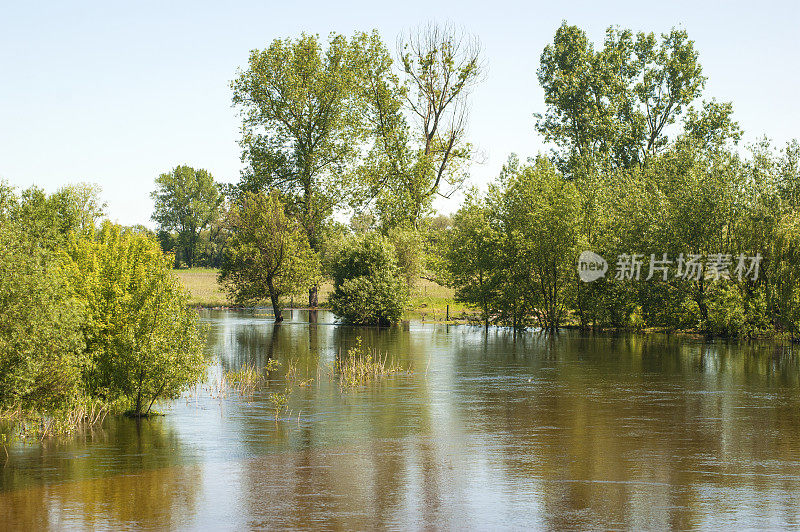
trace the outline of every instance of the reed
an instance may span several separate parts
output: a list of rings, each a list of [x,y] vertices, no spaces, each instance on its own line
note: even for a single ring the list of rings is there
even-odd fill
[[[265,384],[267,379],[261,370],[252,365],[246,364],[237,370],[225,372],[225,379],[238,394],[243,397],[252,397],[258,388]]]
[[[391,359],[388,353],[382,353],[375,349],[365,347],[359,337],[355,346],[349,349],[344,357],[339,354],[334,363],[334,373],[339,377],[339,385],[343,387],[353,387],[362,385],[388,376],[413,374],[411,366],[404,366]]]
[[[8,424],[8,432],[0,433],[0,444],[5,449],[14,436],[23,439],[35,439],[41,441],[48,437],[69,435],[81,428],[90,428],[102,423],[113,406],[98,400],[83,399],[62,407],[47,413],[35,411],[27,411],[20,408],[10,409],[0,413],[0,419]]]

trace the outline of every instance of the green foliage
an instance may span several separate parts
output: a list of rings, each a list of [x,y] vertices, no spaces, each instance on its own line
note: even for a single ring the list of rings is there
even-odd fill
[[[422,272],[423,264],[423,245],[421,231],[413,229],[409,226],[396,226],[388,231],[387,235],[395,250],[398,266],[405,280],[406,285],[410,291],[415,285],[419,279]]]
[[[68,259],[62,254],[47,250],[30,239],[16,224],[4,223],[0,225],[0,410],[17,410],[31,412],[63,408],[80,395],[80,370],[84,343],[80,328],[84,318],[84,306],[82,301],[71,294],[64,269]]]
[[[564,179],[546,159],[540,157],[523,167],[512,157],[504,169],[503,174],[485,202],[470,198],[454,218],[454,228],[447,255],[452,283],[457,289],[458,300],[478,305],[487,324],[490,315],[496,315],[499,321],[509,323],[516,327],[524,326],[531,315],[546,329],[558,329],[568,308],[572,288],[576,281],[574,263],[581,237],[579,227],[581,221],[579,194],[574,184]]]
[[[793,212],[782,219],[777,229],[773,247],[773,253],[775,268],[773,275],[774,281],[772,288],[777,310],[777,322],[790,333],[793,339],[800,339],[800,213]]]
[[[282,321],[281,297],[317,283],[319,278],[319,260],[310,247],[304,231],[297,221],[285,215],[285,206],[276,191],[268,195],[245,192],[237,203],[233,204],[226,218],[226,227],[230,234],[219,276],[220,282],[224,284],[232,299],[238,304],[263,301],[268,297],[272,304],[276,321]]]
[[[603,48],[596,51],[583,30],[564,22],[557,31],[552,44],[545,47],[540,59],[539,80],[544,90],[547,112],[538,115],[537,130],[559,148],[554,157],[561,168],[569,175],[578,175],[587,168],[631,168],[646,161],[667,145],[666,130],[700,94],[705,82],[694,46],[685,31],[674,29],[658,38],[652,33],[637,33],[612,27],[608,28]]]
[[[403,308],[408,296],[408,289],[398,266],[394,248],[387,238],[375,233],[351,236],[336,254],[329,267],[334,286],[329,302],[334,312],[348,323],[363,325],[375,325],[386,326],[398,321],[402,316]]]
[[[95,239],[74,239],[71,246],[73,294],[85,301],[88,319],[81,325],[86,344],[86,364],[82,367],[84,384],[88,394],[128,408],[136,415],[147,415],[155,401],[178,396],[185,387],[198,381],[204,374],[203,339],[198,328],[196,312],[187,307],[187,296],[180,287],[156,241],[141,234],[123,230],[107,222]]]
[[[51,249],[55,249],[64,245],[72,232],[83,236],[92,236],[96,229],[96,222],[104,215],[105,203],[99,199],[100,187],[83,183],[63,187],[50,196],[36,186],[24,190],[17,198],[12,189],[8,189],[4,200],[7,219],[13,222],[30,238]]]
[[[219,189],[210,173],[202,169],[196,170],[186,165],[179,165],[170,172],[161,174],[156,180],[156,190],[151,193],[154,204],[153,220],[158,223],[161,230],[168,232],[175,231],[177,235],[176,247],[180,250],[182,258],[190,268],[194,265],[201,232],[216,220],[222,200]]]
[[[370,69],[365,77],[368,81],[365,99],[373,127],[374,146],[360,172],[361,180],[369,184],[376,201],[375,206],[384,227],[408,224],[416,227],[425,215],[429,214],[434,196],[449,197],[464,184],[474,150],[466,136],[470,92],[480,80],[483,68],[478,39],[451,26],[431,23],[411,31],[403,38],[399,61],[403,76],[402,82],[390,72],[391,62],[386,53],[379,69],[382,75],[375,75],[374,59],[366,61]]]
[[[492,225],[494,214],[484,200],[479,200],[474,192],[467,196],[465,203],[453,217],[453,228],[446,246],[445,262],[448,284],[456,288],[456,300],[479,306],[484,322],[488,325],[490,313],[494,307],[499,261],[496,253],[500,246],[500,234]]]

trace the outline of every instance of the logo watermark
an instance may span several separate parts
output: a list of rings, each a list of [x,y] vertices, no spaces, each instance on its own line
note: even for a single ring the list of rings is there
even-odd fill
[[[739,280],[757,280],[762,256],[758,253],[751,255],[742,253],[737,255],[718,253],[704,254],[679,254],[673,261],[667,253],[657,254],[649,254],[649,261],[644,254],[624,253],[616,256],[614,280],[643,280],[648,281],[653,279],[665,281],[670,279],[699,280],[703,278],[713,280],[737,278]],[[608,262],[601,256],[591,251],[583,251],[578,258],[577,265],[579,278],[584,282],[591,282],[604,277],[608,270]]]
[[[608,263],[603,257],[591,251],[583,251],[578,258],[578,275],[583,282],[592,282],[604,276],[608,270]]]

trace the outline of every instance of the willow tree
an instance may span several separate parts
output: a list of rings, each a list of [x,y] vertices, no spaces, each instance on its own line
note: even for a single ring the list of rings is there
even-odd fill
[[[247,70],[242,70],[232,84],[234,105],[239,108],[243,122],[241,144],[243,161],[247,166],[242,176],[241,189],[252,191],[279,190],[289,203],[288,209],[299,217],[311,248],[316,252],[321,249],[324,224],[337,208],[349,205],[358,194],[358,183],[351,179],[352,171],[359,159],[361,143],[367,134],[364,128],[358,74],[364,70],[359,64],[365,57],[364,48],[379,39],[376,35],[357,34],[350,40],[341,35],[331,34],[326,44],[318,36],[302,34],[298,39],[274,40],[265,50],[252,50]],[[309,305],[315,307],[318,303],[318,287],[315,283],[309,290]]]

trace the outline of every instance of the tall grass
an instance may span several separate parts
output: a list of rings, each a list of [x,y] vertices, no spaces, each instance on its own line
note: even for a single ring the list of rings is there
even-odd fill
[[[73,433],[80,428],[90,428],[102,423],[112,408],[112,405],[98,400],[84,399],[46,413],[28,411],[18,408],[0,412],[0,421],[6,421],[8,432],[0,434],[0,444],[5,448],[12,440],[14,436],[24,439],[35,439],[42,441],[46,438],[56,436],[65,436]]]
[[[399,375],[409,375],[413,373],[411,366],[404,366],[391,359],[388,353],[382,353],[375,349],[363,346],[361,337],[359,337],[355,346],[349,349],[345,356],[339,355],[335,360],[333,369],[339,380],[340,387],[352,387],[359,386],[386,376]]]

